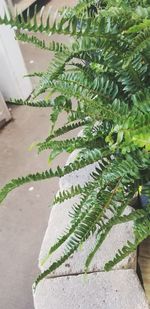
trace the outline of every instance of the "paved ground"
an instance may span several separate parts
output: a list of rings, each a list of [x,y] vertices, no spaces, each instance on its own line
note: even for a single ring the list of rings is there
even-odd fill
[[[0,212],[0,246],[1,250],[0,255],[0,309],[33,309],[33,305],[31,289],[32,284],[38,272],[37,262],[41,244],[45,232],[50,210],[48,207],[52,201],[54,195],[58,187],[58,180],[54,180],[33,184],[27,185],[12,192],[4,202]],[[13,107],[12,112],[14,120],[7,125],[0,133],[0,187],[13,177],[24,175],[37,170],[43,170],[48,167],[47,160],[47,152],[38,156],[35,150],[29,151],[28,149],[32,142],[41,139],[47,135],[49,127],[49,109],[37,109],[25,107]],[[51,57],[47,52],[43,53],[39,50],[22,43],[21,47],[29,73],[35,70],[44,70],[47,66]],[[62,5],[72,4],[76,1],[70,0],[54,0],[50,3],[56,8]],[[65,163],[67,155],[59,156],[59,164]],[[53,166],[58,164],[58,159]],[[59,121],[62,123],[63,119]]]

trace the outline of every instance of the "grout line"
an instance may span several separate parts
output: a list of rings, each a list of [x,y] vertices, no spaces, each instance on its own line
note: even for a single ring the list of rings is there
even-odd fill
[[[69,274],[55,275],[51,276],[49,275],[45,278],[48,279],[53,279],[65,277],[72,277],[81,275],[85,275],[86,276],[90,274],[105,273],[120,271],[127,271],[131,270],[135,272],[137,274],[135,270],[131,268],[123,268],[121,269],[112,269],[111,271],[107,272],[103,270],[99,271],[100,270],[91,271],[87,273],[83,272],[77,273],[69,273],[71,274],[67,273]]]

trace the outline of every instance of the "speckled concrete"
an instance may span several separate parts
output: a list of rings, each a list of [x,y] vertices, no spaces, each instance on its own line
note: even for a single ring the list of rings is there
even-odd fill
[[[83,275],[63,277],[47,279],[41,282],[37,288],[34,298],[35,308],[38,309],[107,309],[149,309],[148,304],[145,297],[144,292],[136,275],[133,270],[121,270],[119,271],[112,271],[108,273],[97,273],[89,274],[86,276]]]
[[[52,209],[47,229],[45,234],[40,253],[39,260],[39,265],[42,272],[49,267],[51,263],[58,259],[63,253],[66,245],[61,246],[42,267],[41,262],[47,254],[50,248],[63,233],[70,224],[70,218],[69,214],[71,211],[74,203],[78,202],[79,198],[80,197],[76,197],[64,202],[65,203],[55,205]],[[103,271],[105,263],[112,259],[117,251],[127,244],[127,240],[134,241],[134,237],[132,227],[132,223],[128,222],[114,227],[108,235],[100,249],[98,251],[89,267],[88,272],[97,271]],[[70,258],[60,267],[51,274],[53,276],[58,276],[75,274],[84,273],[84,265],[87,257],[90,252],[94,246],[96,240],[94,236],[91,236],[81,248]],[[116,269],[131,268],[135,269],[136,265],[136,255],[134,252],[114,267]],[[125,212],[126,214],[131,211],[130,206]]]

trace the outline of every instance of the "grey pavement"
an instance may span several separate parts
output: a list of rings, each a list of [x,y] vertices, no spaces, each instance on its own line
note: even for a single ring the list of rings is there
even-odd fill
[[[50,209],[48,206],[52,203],[53,197],[58,188],[58,178],[51,181],[46,181],[39,183],[31,183],[20,188],[11,193],[3,203],[0,210],[0,246],[1,250],[0,255],[0,309],[33,309],[32,291],[31,287],[34,280],[38,273],[38,256],[49,217]],[[34,141],[38,141],[47,136],[50,127],[49,120],[50,109],[44,109],[24,107],[12,107],[13,120],[5,127],[0,132],[0,187],[14,177],[49,168],[47,157],[48,153],[46,152],[40,155],[36,154],[36,150],[29,151],[29,147]],[[48,65],[53,55],[37,49],[27,44],[20,44],[27,68],[29,72],[44,70]],[[55,9],[61,6],[76,3],[72,0],[54,0],[49,2]],[[64,153],[51,165],[54,167],[59,163],[60,165],[65,163],[67,157]],[[64,120],[63,118],[59,122],[59,126]],[[34,86],[37,80],[33,80]]]

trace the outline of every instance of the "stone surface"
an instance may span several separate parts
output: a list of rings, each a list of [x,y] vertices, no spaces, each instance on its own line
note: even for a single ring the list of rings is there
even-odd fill
[[[45,236],[42,245],[39,258],[39,266],[42,271],[49,267],[49,265],[63,254],[64,249],[64,245],[59,248],[43,266],[41,266],[41,261],[43,260],[51,246],[52,246],[61,234],[62,236],[65,230],[69,226],[70,220],[69,213],[71,210],[73,204],[79,201],[79,196],[72,199],[64,202],[64,203],[53,206]],[[97,252],[89,268],[89,272],[96,271],[102,271],[106,262],[113,258],[118,249],[120,249],[126,244],[127,240],[133,241],[134,239],[132,227],[132,223],[128,222],[114,227],[108,235],[100,249]],[[58,276],[74,274],[83,273],[85,261],[88,254],[93,247],[95,243],[95,237],[91,236],[81,248],[60,267],[51,275],[54,276]],[[115,269],[130,268],[135,268],[135,261],[136,263],[135,252],[126,258],[115,266]],[[125,212],[128,213],[132,210],[128,207]]]
[[[97,166],[98,168],[98,162],[91,164],[79,170],[75,171],[60,178],[59,184],[60,188],[60,190],[64,190],[69,188],[74,185],[74,186],[80,184],[80,186],[84,186],[89,180],[92,180],[92,178],[90,174],[94,171]],[[72,153],[69,157],[66,163],[66,165],[67,165],[73,162],[76,158],[79,151],[80,150],[76,150],[72,152]]]
[[[106,273],[103,272],[99,273],[88,274],[86,277],[83,275],[55,278],[46,279],[41,282],[37,287],[36,291],[34,295],[34,301],[35,309],[104,309],[148,309],[149,307],[143,290],[137,276],[133,270],[122,270],[118,271],[113,271]]]

